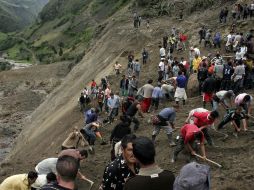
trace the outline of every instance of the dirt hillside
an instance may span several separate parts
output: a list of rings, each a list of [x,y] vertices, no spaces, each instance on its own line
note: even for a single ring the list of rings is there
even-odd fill
[[[132,14],[127,7],[119,13],[110,18],[109,23],[104,30],[107,31],[95,44],[88,52],[80,63],[76,65],[54,90],[47,95],[44,100],[34,112],[27,118],[22,131],[16,140],[16,144],[7,158],[1,165],[1,169],[6,175],[1,177],[2,180],[8,175],[25,172],[34,168],[34,165],[44,158],[56,156],[62,142],[66,137],[71,128],[75,125],[82,127],[83,123],[82,114],[78,111],[77,102],[81,89],[86,85],[94,78],[98,81],[102,77],[111,74],[113,64],[117,59],[122,65],[126,66],[127,62],[126,57],[126,51],[134,50],[136,56],[140,57],[142,48],[146,46],[149,50],[151,58],[149,65],[144,69],[145,73],[141,75],[141,84],[145,82],[149,76],[156,79],[156,74],[159,54],[158,45],[166,31],[168,33],[173,25],[186,31],[190,39],[190,44],[195,44],[196,34],[201,24],[200,20],[205,23],[212,19],[216,20],[216,15],[213,10],[195,14],[191,17],[187,18],[180,22],[173,18],[164,17],[150,20],[150,29],[147,29],[143,24],[140,30],[133,29],[132,19],[131,21]],[[217,161],[223,165],[222,170],[212,166],[212,189],[224,190],[248,190],[252,187],[253,171],[254,167],[253,162],[253,150],[251,145],[254,138],[254,133],[250,132],[242,133],[237,140],[231,134],[229,139],[225,142],[220,139],[220,135],[212,131],[216,143],[219,147],[217,148],[207,147],[208,157]],[[90,156],[82,166],[82,170],[88,177],[96,182],[94,189],[98,189],[102,176],[105,165],[109,162],[109,153],[110,145],[102,146],[96,144],[96,155]],[[162,131],[156,142],[157,161],[163,168],[172,170],[176,175],[179,170],[187,161],[180,155],[179,161],[174,164],[170,164],[170,157],[172,149],[168,147],[166,136]],[[188,99],[187,105],[177,114],[177,128],[183,124],[189,110],[201,106],[201,98],[197,97]],[[151,136],[152,126],[146,122],[150,116],[149,115],[143,120],[137,135]],[[219,25],[212,22],[210,27],[219,28],[225,33],[229,25]],[[102,132],[107,140],[113,125],[103,128]],[[11,71],[5,73],[5,77],[1,74],[7,81],[16,75]],[[247,21],[242,27],[252,26],[253,20]],[[117,78],[111,77],[111,83],[115,84]],[[187,56],[187,52],[182,54],[174,54],[177,56]],[[30,68],[34,72],[38,70],[38,66]],[[86,184],[82,184],[80,189],[87,189]],[[170,105],[172,103],[165,103],[162,107]],[[228,131],[231,133],[232,129],[228,127]],[[21,71],[16,71],[18,76]],[[49,75],[52,71],[47,70]],[[178,132],[173,133],[176,136]],[[43,77],[51,78],[44,75]]]

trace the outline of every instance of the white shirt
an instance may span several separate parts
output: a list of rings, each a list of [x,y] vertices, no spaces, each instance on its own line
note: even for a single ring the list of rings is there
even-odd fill
[[[165,56],[166,54],[165,50],[162,46],[162,48],[160,48],[160,56]]]
[[[31,186],[32,187],[36,189],[38,189],[44,185],[47,184],[47,180],[46,176],[48,175],[45,174],[41,174],[40,176],[39,174],[36,180]]]
[[[159,63],[160,71],[164,71],[165,69],[165,65],[163,61],[162,61]]]
[[[51,172],[56,173],[56,165],[58,158],[48,158],[41,161],[41,162],[36,165],[35,170],[38,174],[47,174]]]
[[[194,48],[195,55],[201,56],[200,55],[200,50],[198,48]]]

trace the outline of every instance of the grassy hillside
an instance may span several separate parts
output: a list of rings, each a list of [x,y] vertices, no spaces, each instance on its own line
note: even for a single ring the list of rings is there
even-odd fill
[[[94,39],[98,38],[103,34],[103,30],[107,24],[106,20],[111,16],[130,2],[130,0],[70,0],[51,0],[43,9],[39,15],[37,22],[30,27],[19,33],[8,37],[0,42],[0,51],[4,51],[9,52],[16,48],[17,52],[10,58],[19,60],[24,59],[30,60],[35,63],[39,63],[48,64],[54,62],[68,60],[72,60],[77,63],[85,54],[86,49],[89,48]],[[23,49],[30,50],[24,57],[23,54]]]
[[[11,32],[22,29],[26,26],[32,23],[36,18],[38,14],[46,3],[49,1],[47,0],[0,0],[0,31],[3,32]]]

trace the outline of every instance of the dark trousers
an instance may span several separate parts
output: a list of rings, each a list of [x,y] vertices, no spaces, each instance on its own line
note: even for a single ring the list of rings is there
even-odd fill
[[[223,90],[227,90],[227,91],[232,89],[232,87],[230,86],[232,86],[231,83],[232,85],[232,81],[229,79],[230,80],[224,79],[223,78],[221,85],[221,89]]]
[[[184,140],[180,135],[180,139],[179,137],[178,141],[176,141],[176,144],[173,155],[174,159],[176,159],[179,153],[185,148]],[[196,152],[197,148],[196,143],[192,142],[191,145],[192,147]]]
[[[220,122],[218,126],[218,130],[222,129],[224,125],[225,125],[231,121],[233,120],[236,124],[239,129],[240,127],[240,119],[232,119],[231,116],[233,114],[227,114],[229,115],[225,115],[227,116]]]
[[[118,115],[118,108],[113,108],[110,113],[109,116],[109,121],[112,122],[113,122],[114,118],[114,117]]]
[[[131,120],[134,124],[134,131],[136,131],[139,127],[140,123],[138,119],[134,116],[133,117],[127,116],[131,118]]]
[[[206,142],[210,145],[214,144],[213,143],[212,139],[209,133],[207,128],[203,128],[205,129],[202,129],[202,131],[206,140],[208,141]]]

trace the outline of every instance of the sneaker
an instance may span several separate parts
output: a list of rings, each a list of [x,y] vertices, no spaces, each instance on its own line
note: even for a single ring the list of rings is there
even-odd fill
[[[171,163],[175,163],[176,161],[176,159],[172,158],[171,161]]]
[[[175,142],[171,141],[173,142],[170,142],[169,144],[171,147],[176,146]]]

